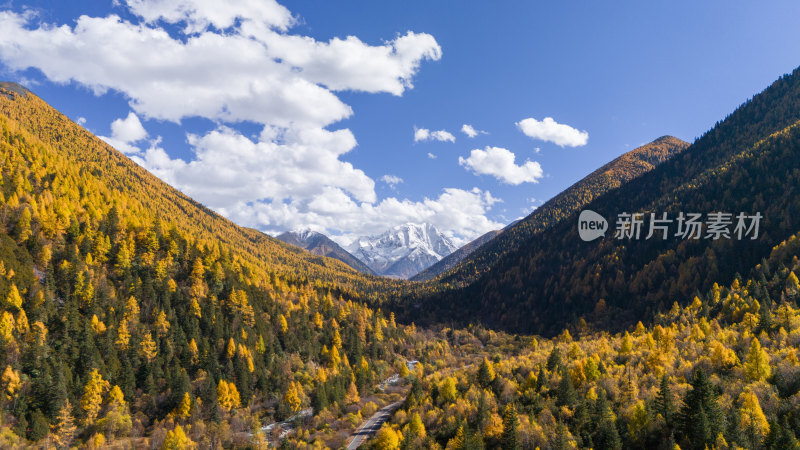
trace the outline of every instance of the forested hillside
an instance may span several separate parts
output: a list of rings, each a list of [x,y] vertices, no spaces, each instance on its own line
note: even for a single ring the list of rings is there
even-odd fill
[[[451,320],[455,323],[481,322],[490,327],[555,335],[565,326],[575,326],[581,318],[599,327],[617,329],[640,319],[647,320],[667,308],[676,300],[691,298],[696,291],[707,291],[714,282],[729,283],[736,273],[744,273],[766,256],[774,245],[800,229],[800,128],[795,126],[800,118],[800,69],[784,77],[743,105],[681,153],[648,172],[593,200],[585,206],[609,219],[610,231],[605,238],[584,243],[577,234],[577,211],[567,216],[544,233],[535,234],[502,254],[486,273],[467,287],[409,299],[396,303],[407,319]],[[762,214],[758,239],[684,239],[673,237],[666,239],[615,239],[612,233],[619,213],[666,213],[674,219],[680,212],[709,214],[716,211],[733,213]]]
[[[751,270],[747,278],[737,278],[728,286],[712,285],[710,289],[688,299],[677,298],[669,310],[656,316],[651,326],[640,323],[616,334],[592,330],[584,324],[555,338],[523,337],[494,332],[476,326],[446,332],[452,348],[471,347],[475,353],[469,364],[455,370],[443,370],[414,380],[410,395],[390,426],[384,426],[374,441],[376,449],[389,448],[396,441],[406,448],[491,449],[684,449],[798,449],[800,428],[800,310],[796,307],[800,294],[800,235],[795,235],[775,247],[763,262]],[[445,355],[441,361],[453,361]]]
[[[671,136],[663,136],[647,144],[627,152],[596,170],[545,203],[526,217],[503,230],[498,234],[497,239],[486,240],[464,258],[455,263],[450,263],[446,258],[412,278],[419,281],[435,278],[443,284],[460,286],[475,280],[479,276],[488,270],[499,260],[520,246],[533,236],[549,228],[607,191],[614,189],[626,182],[651,170],[656,166],[684,150],[690,144]]]
[[[461,262],[464,259],[503,232],[500,230],[493,230],[482,235],[459,248],[455,251],[438,262],[427,268],[409,279],[413,281],[427,281],[442,273],[451,269]]]
[[[290,247],[253,230],[240,228],[166,185],[26,91],[14,85],[0,90],[0,374],[1,394],[0,447],[9,448],[37,441],[45,447],[116,445],[179,448],[193,441],[207,448],[267,442],[261,426],[313,406],[316,417],[324,417],[327,426],[302,437],[339,446],[360,417],[360,394],[371,394],[376,384],[394,371],[416,344],[414,328],[398,326],[392,317],[356,304],[357,293],[370,292],[380,280],[361,276],[338,261],[315,256]]]

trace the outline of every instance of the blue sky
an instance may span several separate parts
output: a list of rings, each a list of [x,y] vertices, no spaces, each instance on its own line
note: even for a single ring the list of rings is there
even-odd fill
[[[408,221],[430,221],[462,241],[518,218],[617,155],[668,133],[690,142],[756,92],[800,64],[800,27],[796,26],[800,5],[792,1],[769,2],[769,8],[753,2],[462,2],[286,1],[279,4],[241,0],[222,13],[207,0],[131,0],[124,2],[10,2],[0,17],[5,36],[0,37],[0,78],[21,81],[55,107],[109,141],[167,181],[238,222],[270,232],[307,226],[346,239]],[[585,145],[566,146],[526,136],[515,123],[531,118],[541,121],[547,117],[589,136]],[[414,141],[415,127],[450,132],[456,141]],[[204,37],[220,46],[220,53],[186,51],[190,41]],[[170,51],[187,59],[179,66],[148,61]],[[273,83],[248,100],[237,95],[266,79]],[[342,48],[330,45],[331,38],[357,37],[358,41]],[[487,132],[471,138],[460,132],[463,123]],[[516,164],[488,170],[486,164],[507,162],[512,153]],[[158,95],[158,86],[186,95]],[[382,180],[386,174],[403,180],[391,184]],[[171,44],[163,48],[140,36]],[[295,56],[309,51],[312,61]],[[94,20],[76,21],[83,14]]]

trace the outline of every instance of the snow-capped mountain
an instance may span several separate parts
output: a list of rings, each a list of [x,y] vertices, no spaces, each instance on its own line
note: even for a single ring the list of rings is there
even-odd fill
[[[335,258],[341,261],[360,272],[368,274],[375,274],[371,269],[328,237],[321,233],[309,230],[303,230],[299,231],[287,231],[276,238],[288,244],[302,248],[314,254]]]
[[[431,224],[421,224],[408,223],[394,227],[380,235],[360,237],[345,248],[354,256],[364,263],[377,274],[397,278],[408,278],[437,262],[457,249],[454,244]]]

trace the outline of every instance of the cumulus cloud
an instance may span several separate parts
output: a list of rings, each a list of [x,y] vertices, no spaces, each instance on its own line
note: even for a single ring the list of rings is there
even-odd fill
[[[315,149],[320,145],[345,151],[356,143],[349,130],[323,131],[319,134],[285,134],[280,144],[269,139],[271,131],[265,129],[259,140],[252,140],[229,128],[222,127],[202,136],[190,135],[189,142],[196,155],[191,162],[172,158],[156,144],[131,158],[169,183],[240,224],[271,232],[312,227],[319,230],[326,230],[333,237],[345,240],[360,235],[377,234],[392,226],[408,222],[431,222],[459,242],[470,240],[478,235],[502,226],[486,216],[498,200],[487,191],[446,188],[437,198],[414,201],[389,197],[377,202],[373,181],[361,171],[335,157],[320,161]],[[385,175],[381,180],[390,184],[402,182],[400,177]]]
[[[339,189],[331,188],[308,202],[293,201],[289,202],[259,202],[253,207],[239,203],[226,210],[226,214],[237,222],[247,226],[255,226],[266,222],[274,225],[274,230],[297,229],[313,224],[332,233],[332,237],[344,246],[357,236],[381,233],[389,227],[411,222],[433,224],[460,245],[486,232],[500,228],[504,225],[486,217],[493,204],[500,201],[489,192],[478,189],[466,190],[455,188],[445,188],[437,198],[425,198],[421,201],[402,200],[391,197],[374,204],[368,203],[357,203]]]
[[[484,150],[476,149],[472,150],[468,158],[459,157],[459,164],[471,170],[477,175],[485,174],[493,176],[503,182],[514,185],[518,185],[526,182],[537,183],[539,179],[543,176],[542,168],[538,162],[528,160],[522,165],[515,164],[515,154],[504,148],[487,146]]]
[[[233,26],[238,18],[283,30],[294,24],[294,19],[288,9],[273,0],[243,0],[232,2],[221,2],[214,0],[125,0],[126,4],[134,14],[144,19],[147,23],[152,24],[160,20],[170,23],[185,23],[184,32],[188,34],[204,31],[212,26],[220,30],[228,29]]]
[[[444,142],[455,142],[455,136],[451,133],[445,130],[432,131],[428,129],[424,128],[420,128],[414,127],[414,142],[428,141],[432,140]]]
[[[516,123],[516,126],[526,135],[532,138],[553,143],[562,147],[568,146],[570,147],[583,146],[587,144],[589,136],[588,132],[584,131],[580,131],[568,125],[557,123],[552,117],[545,117],[541,122],[533,118],[526,118]]]
[[[76,123],[82,126],[86,124],[87,123],[87,119],[84,117],[79,117],[76,119]]]
[[[148,134],[137,115],[131,111],[126,118],[118,118],[111,123],[111,137],[98,136],[103,140],[110,145],[120,151],[127,154],[135,154],[140,152],[140,148],[134,145],[134,144],[147,138]]]
[[[480,134],[489,134],[485,131],[481,130],[477,130],[471,125],[467,124],[463,124],[461,128],[461,132],[468,136],[469,138],[473,138],[479,135]]]
[[[381,177],[381,180],[385,183],[392,187],[396,186],[398,184],[403,182],[404,180],[398,176],[386,174]]]
[[[111,91],[123,94],[133,112],[111,123],[111,136],[102,138],[157,176],[238,223],[270,232],[309,227],[342,237],[376,233],[408,221],[432,223],[456,239],[468,239],[501,226],[486,216],[496,200],[488,191],[446,188],[436,197],[415,201],[393,198],[377,199],[374,179],[341,158],[358,144],[350,129],[335,129],[334,124],[353,115],[353,109],[339,98],[338,92],[354,91],[400,95],[410,88],[423,62],[439,60],[443,52],[433,36],[408,30],[373,46],[352,35],[323,41],[290,32],[298,19],[274,0],[119,0],[130,14],[99,17],[81,16],[63,25],[40,22],[37,15],[0,11],[0,59],[7,68],[21,72],[35,67],[51,82],[84,86],[99,96]],[[193,155],[189,159],[174,158],[161,145],[160,138],[149,140],[140,118],[173,121],[199,116],[214,121],[213,129],[186,136]],[[242,121],[262,126],[259,137],[245,136],[235,127]],[[455,136],[444,130],[426,132],[425,140],[455,141]],[[401,181],[384,177],[383,182]]]
[[[335,95],[334,90],[353,90],[399,94],[408,88],[422,61],[440,59],[442,50],[429,34],[409,32],[377,46],[369,45],[354,37],[321,42],[311,38],[283,33],[275,24],[290,25],[286,20],[270,19],[274,15],[265,11],[250,17],[251,0],[219,3],[219,7],[209,6],[212,0],[150,1],[131,1],[131,12],[142,16],[142,22],[133,23],[114,15],[103,17],[80,16],[74,26],[31,23],[35,17],[7,11],[0,13],[0,57],[10,69],[38,68],[52,81],[63,83],[74,81],[101,94],[110,89],[121,92],[129,98],[132,109],[142,116],[174,121],[193,116],[229,121],[250,121],[281,126],[325,126],[350,116],[353,111]],[[173,37],[163,28],[147,24],[158,19],[185,23],[190,34]],[[219,32],[203,28],[209,25],[229,28]]]

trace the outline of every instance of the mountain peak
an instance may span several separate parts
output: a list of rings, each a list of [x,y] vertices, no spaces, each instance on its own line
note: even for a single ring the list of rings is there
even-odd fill
[[[416,223],[408,222],[393,227],[381,234],[359,237],[350,244],[347,249],[356,257],[377,273],[386,276],[400,278],[407,278],[437,262],[457,249],[451,240],[430,223]]]
[[[27,97],[28,94],[32,94],[32,92],[23,86],[16,82],[0,81],[0,89],[12,92],[24,96],[22,97]],[[8,98],[13,98],[12,96]]]
[[[286,243],[306,250],[313,254],[329,257],[340,260],[357,271],[368,274],[374,275],[374,273],[370,268],[325,235],[316,231],[307,228],[302,230],[284,232],[276,237],[278,239]]]

